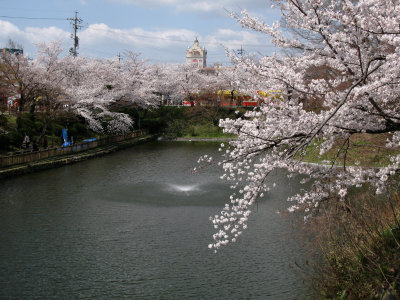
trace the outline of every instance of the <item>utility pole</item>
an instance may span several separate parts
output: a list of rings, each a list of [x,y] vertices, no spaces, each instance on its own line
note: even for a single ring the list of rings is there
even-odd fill
[[[71,35],[72,40],[73,38],[74,43],[73,48],[70,48],[70,53],[75,57],[77,57],[77,49],[79,46],[79,39],[77,35],[78,28],[79,29],[83,27],[84,26],[80,25],[82,23],[82,19],[78,18],[78,11],[75,11],[75,16],[76,17],[67,19],[70,20],[72,24],[73,28],[73,32]]]
[[[241,45],[241,48],[236,51],[238,55],[240,55],[242,57],[245,51],[242,47]]]

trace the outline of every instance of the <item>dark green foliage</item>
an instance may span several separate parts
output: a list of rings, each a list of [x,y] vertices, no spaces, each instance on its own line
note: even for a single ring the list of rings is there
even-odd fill
[[[165,106],[148,109],[134,106],[116,107],[114,111],[128,114],[134,122],[134,129],[146,129],[152,134],[159,134],[164,135],[170,138],[185,137],[219,137],[223,136],[222,131],[218,126],[219,120],[225,118],[235,118],[242,115],[245,111],[244,109],[237,115],[233,109],[229,109],[218,107],[181,107]],[[40,146],[44,134],[47,138],[49,146],[61,144],[61,135],[63,129],[68,129],[68,136],[70,141],[72,136],[75,142],[89,137],[93,137],[94,133],[90,130],[83,118],[74,115],[70,113],[62,111],[53,116],[38,112],[35,113],[25,112],[17,116],[0,115],[0,128],[5,132],[0,139],[2,150],[20,149],[25,135],[28,135],[32,144],[37,142]],[[104,126],[107,126],[107,119],[104,119]]]
[[[25,135],[29,136],[32,146],[42,145],[43,135],[46,135],[49,146],[56,145],[60,145],[61,139],[62,129],[68,128],[69,140],[73,136],[75,141],[93,136],[93,132],[88,127],[84,119],[65,112],[49,119],[48,115],[40,113],[32,113],[24,112],[19,117],[8,115],[0,115],[0,120],[5,119],[5,121],[0,124],[0,144],[0,149],[4,151],[9,150],[17,150],[21,149]]]
[[[5,115],[1,114],[0,115],[0,126],[2,127],[6,127],[8,122],[7,117]]]
[[[323,299],[383,299],[385,295],[393,297],[388,299],[397,299],[400,295],[400,199],[397,193],[398,184],[394,183],[386,195],[374,195],[372,187],[365,187],[360,191],[350,191],[348,197],[345,202],[337,202],[336,206],[324,207],[324,213],[314,220],[318,234],[317,242],[321,249],[324,257],[322,262],[316,263],[314,267],[313,281],[317,291]]]
[[[141,120],[141,126],[142,130],[144,128],[150,131],[148,133],[155,134],[162,132],[165,128],[166,124],[165,125],[165,120],[160,117],[155,117],[157,118],[146,118]]]
[[[22,132],[16,132],[14,131],[7,134],[9,142],[9,146],[13,146],[17,148],[21,147],[23,142],[24,136]]]
[[[176,119],[168,123],[167,130],[165,133],[167,137],[172,138],[182,137],[185,130],[185,128],[187,125],[185,121],[183,120]]]
[[[43,128],[44,124],[42,120],[35,120],[34,125],[34,126],[36,133],[40,133],[42,128]]]
[[[0,134],[0,149],[3,150],[8,150],[10,145],[10,139],[9,135],[5,134]]]
[[[55,124],[48,129],[50,129],[49,132],[50,135],[59,136],[61,136],[62,129],[66,128],[62,125],[59,124]]]
[[[87,126],[83,123],[77,122],[78,123],[74,123],[69,129],[70,135],[75,137],[76,138],[84,137],[88,135],[88,130]]]
[[[37,129],[35,125],[35,119],[31,113],[24,113],[21,118],[20,123],[20,131],[24,134],[31,136],[35,135],[37,133]]]
[[[158,107],[146,110],[138,107],[119,107],[116,111],[128,114],[133,120],[135,129],[148,129],[150,133],[157,134],[161,134],[171,138],[186,136],[218,137],[222,135],[222,131],[218,127],[219,120],[226,118],[235,118],[244,114],[245,110],[240,111],[238,115],[235,114],[235,110],[226,108],[216,107],[187,107],[165,106]]]

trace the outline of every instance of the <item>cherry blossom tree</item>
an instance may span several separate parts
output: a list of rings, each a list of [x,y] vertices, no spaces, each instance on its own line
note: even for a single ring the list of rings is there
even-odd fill
[[[195,105],[195,99],[196,95],[202,90],[202,88],[206,87],[206,80],[205,75],[201,73],[199,68],[194,66],[188,65],[182,65],[180,71],[177,75],[177,79],[178,79],[182,97],[182,101],[184,99],[190,102],[190,105],[193,106]]]
[[[184,91],[182,89],[182,81],[181,83],[182,75],[182,66],[178,64],[164,64],[162,65],[154,65],[154,75],[156,79],[156,89],[158,94],[161,95],[161,99],[166,98],[170,104],[179,105],[182,103]]]
[[[132,123],[128,115],[122,113],[114,112],[109,109],[111,104],[124,96],[123,79],[119,69],[118,61],[114,60],[109,60],[93,59],[81,57],[69,57],[64,58],[63,63],[65,67],[61,76],[64,78],[64,87],[69,103],[70,110],[85,118],[92,129],[98,132],[125,132],[129,130]]]
[[[35,75],[36,81],[40,83],[37,89],[37,96],[32,105],[34,109],[37,105],[42,115],[43,126],[40,134],[36,138],[36,143],[38,143],[46,133],[48,126],[55,120],[57,116],[64,111],[63,104],[65,104],[65,93],[62,86],[63,78],[60,74],[64,67],[60,59],[60,54],[62,53],[61,42],[55,40],[55,42],[48,44],[43,43],[38,45],[37,57],[31,64],[36,66],[36,71]]]
[[[120,65],[118,69],[120,76],[119,76],[122,86],[123,99],[128,102],[133,103],[139,107],[151,107],[157,105],[160,100],[160,96],[158,92],[158,82],[160,74],[160,68],[156,65],[148,64],[145,59],[141,59],[139,54],[132,52],[125,53],[126,59]]]
[[[28,106],[33,105],[41,86],[40,77],[41,70],[35,63],[31,62],[24,56],[6,52],[1,54],[0,61],[0,74],[3,84],[8,87],[7,89],[10,96],[15,96],[18,100],[18,108],[17,121],[18,129],[20,126],[20,122],[23,109],[24,111]]]
[[[81,57],[77,58],[69,56],[59,58],[62,51],[59,42],[38,45],[38,56],[33,60],[29,60],[22,55],[17,55],[6,53],[1,56],[1,74],[2,80],[9,88],[9,93],[19,96],[19,120],[22,110],[29,106],[33,112],[36,105],[40,105],[41,109],[47,112],[49,117],[55,116],[54,112],[60,112],[68,106],[68,110],[86,119],[91,128],[95,131],[112,133],[129,131],[133,122],[126,114],[115,112],[110,109],[111,105],[120,99],[127,98],[132,102],[150,104],[142,97],[129,98],[133,89],[140,96],[140,88],[126,85],[124,79],[129,78],[148,83],[149,80],[144,79],[144,72],[129,73],[129,70],[121,68],[121,66],[116,60],[96,59]]]
[[[360,133],[389,135],[386,147],[399,150],[400,144],[400,107],[399,103],[400,89],[400,2],[392,0],[279,0],[274,2],[281,8],[283,22],[277,22],[271,26],[254,17],[249,16],[246,11],[231,14],[242,26],[268,35],[273,43],[282,50],[279,54],[263,57],[259,61],[231,56],[237,67],[252,73],[252,80],[264,90],[283,90],[286,100],[279,103],[268,103],[236,120],[227,119],[220,122],[225,132],[237,134],[238,138],[222,149],[225,153],[225,159],[222,164],[225,173],[222,177],[232,181],[233,195],[220,214],[210,218],[215,228],[214,241],[208,247],[216,251],[222,246],[235,241],[247,227],[248,219],[257,200],[274,186],[268,178],[274,169],[286,169],[289,177],[300,173],[305,178],[302,182],[312,179],[308,190],[287,199],[293,203],[289,211],[304,209],[307,218],[317,211],[323,202],[335,197],[345,201],[348,188],[352,186],[358,187],[365,183],[374,184],[377,193],[382,193],[390,178],[399,172],[400,156],[394,150],[390,165],[378,169],[346,165],[346,154],[351,136]],[[332,165],[311,164],[301,161],[310,146],[319,148],[321,155],[335,145],[339,145],[339,152],[344,153],[342,160],[337,159]],[[321,102],[318,110],[307,109],[304,103],[311,100]],[[253,86],[246,84],[241,87],[255,97]],[[311,70],[324,70],[324,74],[312,74]]]

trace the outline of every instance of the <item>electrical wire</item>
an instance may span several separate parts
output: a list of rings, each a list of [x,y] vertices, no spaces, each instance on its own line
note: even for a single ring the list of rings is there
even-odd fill
[[[52,18],[36,17],[22,17],[6,16],[0,16],[0,18],[18,19],[22,19],[35,20],[62,20],[64,21],[69,19],[66,18]]]
[[[154,36],[144,35],[129,33],[130,36],[138,37],[142,38],[158,40],[162,40],[183,43],[190,43],[193,41],[189,40],[177,39],[173,38],[159,37]],[[68,21],[72,19],[68,18],[59,18],[37,17],[27,17],[5,16],[0,16],[0,18],[18,19],[37,20],[58,20],[63,21],[67,20]],[[225,44],[242,45],[246,47],[276,48],[272,45],[249,44],[245,44],[242,42],[232,42],[226,41]],[[84,27],[89,30],[109,32],[110,33],[115,33],[115,30],[109,29],[104,29],[89,27]],[[225,43],[220,42],[202,41],[202,44],[209,45],[222,45]],[[117,30],[120,31],[124,30]]]
[[[157,40],[161,40],[182,43],[192,43],[192,40],[188,40],[155,36],[146,35],[140,34],[135,34],[125,30],[117,30],[109,29],[95,28],[88,26],[82,26],[87,30],[100,31],[107,32],[115,34],[116,30],[117,31],[130,36],[149,39]],[[239,45],[247,47],[275,48],[275,46],[266,44],[262,45],[258,44],[246,44],[242,42],[231,42],[227,41],[223,42],[203,41],[202,40],[202,44],[209,45],[218,45],[223,47],[223,44]],[[0,16],[0,18],[18,19],[37,20],[49,20],[70,21],[72,18],[61,18],[39,17],[33,17],[11,16]],[[97,50],[96,52],[110,55],[111,53],[102,52]],[[222,57],[218,54],[210,55],[210,54],[207,56]],[[166,50],[159,50],[165,52],[165,51]]]
[[[220,45],[227,44],[242,45],[248,47],[252,47],[271,48],[275,48],[275,46],[273,45],[248,44],[246,44],[242,42],[233,42],[225,41],[224,43],[220,42],[203,41],[200,43],[208,45]],[[192,40],[176,39],[172,38],[160,37],[145,35],[136,34],[130,33],[126,33],[130,36],[145,38],[150,39],[163,40],[176,42],[185,43],[191,43],[194,41]],[[85,27],[86,29],[96,31],[100,31],[107,32],[115,34],[116,31],[121,32],[123,32],[123,30],[119,30],[105,29],[89,27]]]

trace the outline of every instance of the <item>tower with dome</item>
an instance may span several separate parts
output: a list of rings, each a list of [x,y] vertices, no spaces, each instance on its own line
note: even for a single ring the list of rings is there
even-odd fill
[[[207,50],[203,47],[202,49],[197,38],[197,36],[192,46],[187,49],[186,54],[186,64],[201,68],[205,68],[206,66]]]

